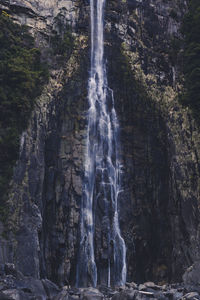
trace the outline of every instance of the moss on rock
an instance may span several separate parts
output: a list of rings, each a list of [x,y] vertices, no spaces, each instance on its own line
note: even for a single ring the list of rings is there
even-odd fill
[[[13,167],[18,156],[19,144],[19,138],[21,133],[27,126],[29,118],[35,102],[36,97],[40,95],[43,85],[48,79],[48,71],[46,66],[41,63],[40,54],[40,50],[34,46],[34,38],[30,35],[26,26],[21,26],[14,23],[9,15],[2,10],[0,17],[0,25],[1,29],[0,36],[0,200],[0,219],[3,220],[6,218],[6,212],[7,210],[5,206],[6,194],[11,176]]]

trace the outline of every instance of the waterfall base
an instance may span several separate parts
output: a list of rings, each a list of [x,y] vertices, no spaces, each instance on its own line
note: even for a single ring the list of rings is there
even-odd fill
[[[158,285],[152,282],[148,282],[141,284],[137,284],[133,282],[127,283],[121,287],[116,287],[98,286],[98,288],[74,288],[69,286],[65,286],[61,289],[48,279],[36,279],[32,277],[26,277],[16,269],[14,264],[6,264],[1,266],[0,273],[0,284],[1,288],[0,293],[0,299],[17,300],[15,299],[26,300],[36,299],[51,300],[73,300],[77,299],[92,300],[102,300],[106,299],[115,300],[126,300],[133,299],[137,300],[158,299],[167,300],[171,299],[174,300],[178,299],[183,300],[192,299],[196,300],[200,299],[199,277],[195,277],[195,273],[189,269],[188,269],[183,278],[185,283],[173,284],[168,284]],[[196,270],[194,265],[194,270]]]

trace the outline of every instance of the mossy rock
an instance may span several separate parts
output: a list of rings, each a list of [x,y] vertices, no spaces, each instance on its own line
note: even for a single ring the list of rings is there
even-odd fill
[[[5,209],[6,196],[14,165],[18,156],[19,146],[19,138],[21,133],[27,126],[30,115],[35,103],[35,99],[39,96],[42,90],[43,86],[48,80],[48,69],[41,61],[40,49],[35,48],[33,37],[30,35],[26,26],[21,26],[13,22],[10,16],[2,10],[0,17],[0,26],[1,30],[0,35],[0,220],[4,221],[7,209]]]

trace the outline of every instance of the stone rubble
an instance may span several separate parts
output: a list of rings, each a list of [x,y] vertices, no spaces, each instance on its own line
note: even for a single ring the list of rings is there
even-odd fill
[[[146,282],[142,284],[137,284],[134,282],[126,283],[125,286],[119,287],[98,286],[98,288],[94,288],[90,287],[86,288],[78,288],[67,286],[60,288],[55,284],[47,279],[43,279],[41,280],[25,276],[15,268],[14,264],[7,263],[3,266],[1,264],[0,285],[0,300],[105,300],[156,300],[200,300],[200,285],[193,286],[182,283],[178,284],[172,284],[158,285],[152,282]]]

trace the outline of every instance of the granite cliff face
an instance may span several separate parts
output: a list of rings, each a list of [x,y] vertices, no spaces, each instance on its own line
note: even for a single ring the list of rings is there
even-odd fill
[[[179,81],[181,64],[179,57],[172,53],[171,43],[173,38],[180,38],[179,28],[184,14],[187,8],[186,1],[143,1],[129,0],[119,1],[109,0],[106,7],[105,44],[109,85],[114,91],[116,108],[120,123],[122,148],[120,155],[124,167],[123,174],[123,186],[124,192],[120,200],[120,225],[127,248],[128,281],[142,282],[149,280],[161,283],[168,282],[180,282],[186,269],[194,263],[193,271],[198,267],[200,248],[199,183],[200,132],[189,110],[179,104],[177,96],[181,88]],[[0,7],[11,14],[15,21],[21,24],[27,24],[51,69],[51,78],[38,100],[26,131],[22,135],[19,159],[15,168],[8,200],[10,209],[8,221],[1,225],[0,264],[14,263],[17,269],[25,275],[37,278],[47,278],[60,285],[75,284],[76,267],[79,236],[80,204],[82,192],[83,164],[86,134],[87,86],[89,63],[89,1],[1,1]],[[70,54],[64,58],[50,54],[52,34],[62,35],[63,24],[72,30],[74,41]],[[98,238],[102,229],[102,224],[97,221],[95,225],[95,256],[98,264],[104,269],[104,241]],[[184,278],[191,281],[194,277],[191,268]],[[101,207],[97,207],[97,214],[101,215]]]

